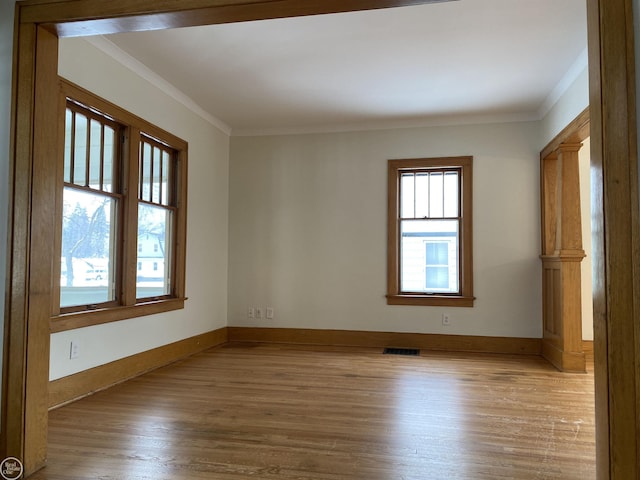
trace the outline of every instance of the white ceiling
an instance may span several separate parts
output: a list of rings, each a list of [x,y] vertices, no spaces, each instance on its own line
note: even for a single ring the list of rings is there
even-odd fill
[[[487,119],[539,119],[562,91],[586,66],[586,9],[584,0],[461,0],[449,2],[380,10],[125,34],[108,35],[110,50],[123,57],[121,50],[157,74],[236,135],[274,132],[317,131],[460,122]]]

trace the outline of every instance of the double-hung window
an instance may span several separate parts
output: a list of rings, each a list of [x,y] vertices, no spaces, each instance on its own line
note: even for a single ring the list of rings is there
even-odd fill
[[[387,300],[389,304],[459,306],[473,306],[472,276],[472,157],[419,159],[393,160],[388,161],[388,284]]]
[[[64,127],[60,134],[64,146],[59,177],[60,193],[57,210],[60,216],[59,233],[55,239],[60,256],[58,285],[52,325],[53,332],[181,308],[184,304],[185,290],[184,282],[186,226],[186,142],[62,79],[61,109],[64,113]]]

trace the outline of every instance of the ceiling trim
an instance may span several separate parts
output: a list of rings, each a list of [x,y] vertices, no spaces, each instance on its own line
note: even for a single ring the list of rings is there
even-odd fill
[[[231,127],[224,122],[203,109],[192,99],[182,91],[169,82],[142,63],[121,49],[108,39],[102,36],[91,36],[83,39],[89,43],[111,57],[118,62],[159,89],[164,93],[169,96],[206,121],[230,137],[232,131]]]
[[[434,127],[456,126],[526,122],[540,120],[536,112],[528,113],[498,114],[474,115],[468,114],[426,117],[417,119],[407,119],[385,120],[369,122],[334,124],[293,127],[280,127],[257,129],[233,129],[233,137],[315,134],[343,133],[352,132]]]

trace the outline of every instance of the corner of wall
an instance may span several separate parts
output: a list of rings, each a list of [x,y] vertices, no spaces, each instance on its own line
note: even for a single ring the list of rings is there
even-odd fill
[[[589,106],[589,84],[588,67],[587,65],[565,92],[549,110],[540,121],[540,144],[539,149],[541,150],[550,142],[572,121],[586,108]]]

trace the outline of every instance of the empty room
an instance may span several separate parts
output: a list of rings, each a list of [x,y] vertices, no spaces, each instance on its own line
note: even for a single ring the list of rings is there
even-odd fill
[[[594,292],[603,281],[591,274],[600,252],[591,213],[600,204],[593,188],[591,151],[601,147],[600,121],[590,109],[591,53],[585,0],[449,0],[402,6],[294,6],[241,8],[195,1],[191,9],[143,14],[145,5],[125,7],[120,23],[89,1],[81,13],[67,2],[18,2],[13,107],[10,195],[1,199],[14,214],[9,222],[3,374],[3,478],[224,479],[261,478],[306,479],[600,479],[596,433],[599,415],[594,384]],[[20,78],[32,68],[31,96]],[[33,138],[32,154],[19,147],[25,137]],[[20,60],[34,44],[33,62]],[[18,252],[28,243],[25,262]]]

